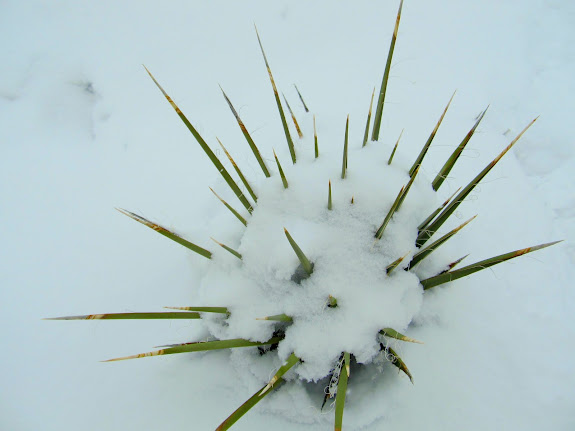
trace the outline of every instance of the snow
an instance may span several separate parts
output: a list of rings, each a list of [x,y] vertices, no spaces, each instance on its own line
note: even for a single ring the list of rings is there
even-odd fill
[[[162,306],[221,305],[227,299],[241,305],[246,298],[225,280],[239,268],[235,258],[209,241],[211,236],[245,253],[245,259],[270,259],[261,276],[287,281],[298,263],[281,230],[284,225],[311,257],[319,256],[324,233],[310,227],[323,217],[338,217],[353,193],[359,213],[374,189],[344,189],[357,179],[364,186],[372,171],[360,171],[359,154],[379,151],[374,145],[358,152],[372,87],[379,85],[398,2],[340,4],[249,1],[201,4],[193,3],[39,2],[2,2],[0,52],[6,66],[0,72],[1,279],[2,337],[5,341],[0,406],[0,428],[10,430],[102,428],[111,430],[161,427],[213,429],[267,380],[281,363],[270,358],[256,369],[253,349],[149,358],[101,365],[98,360],[147,351],[156,345],[205,339],[210,333],[196,321],[46,322],[41,317],[121,311],[158,311]],[[441,230],[446,232],[476,214],[480,216],[440,250],[447,262],[470,252],[469,263],[511,250],[563,238],[565,242],[425,293],[408,335],[426,344],[393,344],[414,375],[414,385],[387,364],[382,370],[352,371],[344,426],[348,429],[572,429],[573,346],[575,300],[571,288],[575,259],[573,215],[575,211],[573,139],[567,128],[574,110],[574,5],[550,0],[464,2],[405,1],[383,121],[381,161],[404,128],[396,165],[408,167],[427,138],[454,89],[457,93],[413,187],[423,186],[468,131],[478,113],[491,104],[479,130],[436,198],[440,203],[494,158],[531,119],[542,116]],[[210,193],[208,185],[236,206],[233,195],[140,66],[144,62],[215,150],[218,135],[251,181],[262,176],[217,86],[221,83],[273,169],[272,149],[276,150],[295,194],[297,165],[292,170],[267,76],[252,27],[256,22],[275,78],[304,127],[306,142],[296,143],[302,170],[312,163],[311,118],[303,112],[292,84],[296,83],[316,118],[320,149],[326,165],[304,192],[314,198],[300,203],[297,223],[278,220],[277,246],[269,256],[258,255],[257,235],[241,237],[241,226]],[[327,407],[322,414],[309,386],[294,382],[269,396],[236,424],[234,429],[293,429],[327,429],[334,414]],[[155,221],[216,252],[214,263],[197,256],[112,210],[123,207]],[[349,178],[338,181],[346,114],[350,114]],[[256,191],[271,200],[284,190],[277,177]],[[267,323],[238,317],[238,331],[265,331]],[[394,195],[406,177],[380,185],[379,193]],[[331,178],[334,192],[334,214],[326,212],[327,180]],[[408,250],[389,250],[390,262]],[[308,401],[304,412],[285,409]],[[246,290],[260,288],[240,280]]]
[[[279,357],[284,360],[293,352],[304,362],[293,371],[305,380],[316,381],[327,376],[342,351],[351,351],[360,363],[371,362],[380,351],[376,333],[383,328],[405,329],[421,305],[423,293],[416,276],[399,269],[386,276],[386,267],[400,257],[408,254],[400,268],[406,267],[413,253],[418,224],[438,205],[428,180],[419,180],[411,189],[401,208],[387,228],[381,240],[374,240],[374,233],[391,207],[399,190],[409,182],[408,165],[397,158],[392,166],[387,166],[390,150],[387,146],[373,143],[362,149],[362,142],[354,140],[348,155],[348,168],[345,179],[341,179],[342,150],[332,143],[316,160],[313,155],[313,135],[309,135],[295,165],[288,163],[284,169],[289,185],[285,190],[277,172],[268,180],[260,173],[261,182],[253,184],[258,194],[257,206],[245,229],[239,222],[235,223],[244,232],[238,242],[226,243],[242,255],[242,262],[228,263],[237,258],[228,253],[218,253],[201,287],[204,293],[195,302],[211,304],[223,303],[232,312],[223,329],[214,329],[219,338],[244,338],[263,342],[272,337],[275,326],[254,319],[283,313],[294,319],[279,347]],[[291,280],[300,263],[284,235],[284,227],[289,227],[290,234],[314,265],[312,277],[301,281],[299,286]],[[327,209],[327,186],[332,177],[332,210]],[[337,298],[338,306],[334,310],[327,307],[329,295]],[[281,159],[289,160],[288,146],[282,143]],[[231,212],[228,220],[234,223]]]

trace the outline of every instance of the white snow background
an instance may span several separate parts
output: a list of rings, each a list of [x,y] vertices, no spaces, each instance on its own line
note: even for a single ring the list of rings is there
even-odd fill
[[[320,149],[341,151],[346,114],[350,114],[350,145],[360,144],[372,88],[380,84],[399,1],[313,2],[186,2],[0,1],[0,254],[1,330],[3,345],[0,393],[0,430],[150,429],[213,429],[252,394],[226,352],[175,355],[104,364],[100,360],[152,350],[154,346],[203,337],[200,321],[48,322],[42,317],[124,311],[160,311],[162,306],[195,305],[194,293],[209,262],[116,212],[113,207],[124,207],[176,230],[197,243],[214,248],[208,237],[219,237],[212,217],[225,211],[207,187],[226,190],[220,176],[142,68],[144,62],[214,149],[216,134],[250,174],[261,174],[217,86],[222,84],[265,156],[286,143],[253,27],[256,22],[277,84],[309,131],[312,117],[304,115],[292,84],[296,83],[317,119]],[[406,128],[398,152],[413,161],[455,88],[457,93],[422,168],[431,178],[489,103],[490,108],[441,197],[472,179],[533,117],[542,116],[473,193],[446,230],[479,213],[478,218],[443,247],[456,258],[470,252],[469,263],[512,250],[560,239],[567,241],[427,292],[417,324],[406,334],[425,341],[424,345],[403,344],[400,349],[416,384],[391,372],[366,404],[365,430],[458,429],[569,430],[575,427],[572,359],[575,333],[573,284],[575,255],[574,141],[571,131],[575,89],[575,3],[552,0],[462,2],[407,0],[404,7],[385,106],[380,144],[391,148],[402,128]],[[326,424],[295,425],[277,412],[278,404],[265,399],[235,425],[235,429],[330,429]],[[373,383],[352,384],[350,390],[371,392]],[[343,427],[354,430],[354,416],[346,413]],[[385,400],[386,409],[377,412],[377,400]]]

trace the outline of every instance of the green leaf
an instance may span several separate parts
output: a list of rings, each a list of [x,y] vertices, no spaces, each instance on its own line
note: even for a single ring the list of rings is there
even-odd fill
[[[428,278],[420,282],[424,289],[425,290],[429,289],[438,285],[453,281],[500,263],[523,255],[537,250],[551,246],[562,241],[556,241],[554,242],[548,243],[514,251],[490,258],[453,271],[446,272],[433,277]]]
[[[369,129],[371,118],[372,108],[375,90],[375,86],[374,88],[371,97],[371,99],[367,118],[362,147],[365,147],[368,141]]]
[[[392,216],[396,210],[400,200],[405,188],[405,186],[403,186],[400,191],[392,205],[389,211],[381,225],[378,229],[375,235],[375,236],[377,240],[381,239],[381,238],[386,227]]]
[[[232,207],[223,199],[210,187],[210,189],[212,192],[230,211],[244,226],[247,226],[247,222],[245,218],[243,217]]]
[[[398,138],[390,156],[388,161],[388,165],[391,165],[393,159],[397,149],[399,143],[403,133],[404,129],[403,128]]]
[[[403,256],[397,259],[389,265],[386,268],[386,274],[389,275],[393,270],[399,266],[399,265],[403,260],[409,253],[409,252]]]
[[[287,238],[289,242],[297,256],[303,268],[309,277],[313,272],[313,265],[305,255],[301,249],[293,239],[285,227],[284,226],[284,231]]]
[[[284,188],[285,189],[289,188],[288,187],[288,183],[282,168],[280,163],[274,150],[273,152],[274,156],[278,169]]]
[[[446,273],[452,269],[456,266],[467,257],[470,255],[468,254],[466,255],[447,265],[447,266],[448,267],[437,275]]]
[[[328,204],[327,206],[328,210],[332,210],[332,195],[331,182],[329,179],[328,186],[328,190],[329,188],[328,195]]]
[[[282,92],[282,95],[290,113],[291,117],[299,137],[301,139],[303,138],[303,134],[298,123],[296,118],[284,94]]]
[[[260,47],[264,60],[268,73],[274,94],[284,131],[288,145],[293,164],[297,163],[296,162],[296,158],[295,149],[288,127],[285,116],[278,93],[269,64],[260,39],[257,29],[254,24],[256,33]]]
[[[379,134],[381,123],[384,104],[390,68],[391,66],[394,49],[397,37],[403,3],[403,0],[401,0],[391,41],[381,86],[380,88],[374,123],[371,140],[376,142],[379,138]]]
[[[205,141],[170,97],[159,84],[149,70],[144,66],[147,72],[153,81],[173,108],[200,145],[203,150],[210,159],[218,171],[247,210],[251,213],[253,209],[251,205],[235,182]]]
[[[335,406],[335,431],[341,431],[342,429],[343,414],[344,410],[348,379],[350,375],[350,355],[347,351],[344,354],[344,362],[339,378]]]
[[[257,203],[257,197],[254,192],[249,183],[236,163],[232,157],[224,146],[218,138],[216,137],[219,143],[230,162],[233,166],[245,187],[250,194],[253,200]]]
[[[342,164],[342,168],[341,179],[345,179],[346,175],[348,156],[348,141],[349,119],[349,115],[347,116],[345,132],[344,147]]]
[[[416,340],[406,336],[391,328],[385,328],[380,331],[382,335],[393,338],[403,341],[408,342],[423,344],[423,342]]]
[[[461,187],[457,189],[455,193],[453,193],[451,197],[446,200],[443,204],[427,217],[418,227],[418,236],[428,225],[450,201],[461,188]]]
[[[300,361],[293,353],[288,359],[288,360],[280,369],[268,384],[258,391],[235,411],[223,422],[219,425],[216,431],[223,431],[227,430],[268,394],[272,392],[268,389],[272,387],[277,388],[284,382],[282,376],[292,367]],[[270,385],[273,380],[273,383]]]
[[[230,314],[228,309],[225,307],[163,307],[167,309],[182,310],[200,312],[206,312],[224,314]]]
[[[411,177],[399,201],[395,210],[395,211],[399,211],[399,210],[405,199],[420,169],[420,166],[418,166]]]
[[[46,318],[42,320],[121,320],[144,319],[199,319],[202,317],[196,312],[186,313],[188,312],[130,312],[128,313],[120,313],[98,314],[87,315],[69,316],[53,318]]]
[[[421,247],[441,226],[475,187],[497,163],[513,146],[527,130],[537,119],[536,118],[530,122],[508,146],[490,163],[464,188],[457,196],[437,217],[428,227],[419,234],[416,243],[417,247]]]
[[[431,144],[446,113],[455,94],[454,92],[449,101],[438,121],[435,127],[429,137],[413,165],[410,169],[409,174],[411,176],[413,176],[415,171],[421,164]]]
[[[432,183],[432,187],[436,192],[447,177],[453,167],[469,141],[475,132],[476,129],[483,118],[489,106],[480,114],[480,115],[475,124],[452,154],[441,169]]]
[[[403,361],[400,357],[390,346],[384,347],[386,354],[386,358],[395,366],[400,370],[404,372],[409,378],[413,385],[413,378],[407,367]]]
[[[279,321],[282,322],[292,322],[293,318],[285,314],[280,314],[276,315],[268,316],[261,318],[256,319],[258,320]]]
[[[294,85],[294,86],[296,90],[300,100],[301,101],[306,113],[310,111],[309,110],[299,90],[295,84]]]
[[[474,219],[478,216],[476,215],[459,226],[446,234],[430,245],[424,249],[421,250],[413,256],[412,260],[408,266],[408,270],[412,268],[434,251],[438,248],[453,236]]]
[[[233,339],[212,341],[188,343],[177,346],[141,354],[111,359],[102,362],[108,362],[146,357],[193,352],[215,350],[233,348],[258,346],[279,343],[284,337],[274,337],[269,340],[264,342],[254,342],[243,339]]]
[[[201,247],[182,238],[178,235],[157,224],[153,223],[150,221],[136,214],[126,210],[118,208],[115,208],[120,212],[137,221],[152,229],[157,232],[200,255],[210,259],[212,254],[211,252]]]
[[[313,115],[313,119],[314,135],[314,144],[315,154],[315,158],[318,158],[319,154],[318,141],[316,127],[315,115]]]
[[[211,238],[215,243],[219,245],[227,251],[239,259],[242,260],[242,256],[240,253],[233,249],[229,247],[224,244],[219,242],[213,238]]]
[[[285,373],[296,364],[301,360],[293,353],[292,353],[284,365],[280,367],[278,371],[272,378],[268,384],[264,387],[260,393],[260,396],[264,395],[268,390],[272,388]]]
[[[248,131],[236,110],[228,97],[224,91],[220,86],[221,91],[233,114],[243,134],[259,164],[263,172],[266,177],[270,177],[269,171],[260,153],[258,148],[251,137]]]
[[[272,392],[267,392],[261,396],[259,395],[262,390],[258,390],[257,392],[244,403],[235,411],[223,422],[219,425],[216,431],[224,431],[229,429],[234,424],[250,410],[269,393]],[[283,379],[279,379],[279,380],[276,384],[276,388],[280,386],[283,382]]]

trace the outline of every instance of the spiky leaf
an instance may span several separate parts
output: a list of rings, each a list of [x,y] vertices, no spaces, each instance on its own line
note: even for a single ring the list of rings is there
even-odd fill
[[[412,268],[443,244],[458,232],[469,223],[477,217],[476,215],[456,228],[449,232],[427,247],[421,250],[413,256],[412,260],[408,266],[408,269]]]
[[[381,86],[380,88],[374,123],[371,140],[376,142],[379,138],[379,134],[381,123],[384,104],[387,86],[392,60],[395,45],[397,37],[403,3],[403,0],[401,0],[391,41]]]
[[[416,243],[417,247],[421,247],[441,226],[475,187],[497,163],[515,144],[527,130],[538,118],[533,119],[503,151],[477,175],[437,217],[428,227],[419,234]]]
[[[422,149],[416,160],[412,166],[409,171],[409,175],[413,176],[416,170],[421,164],[437,132],[455,94],[454,92],[449,101],[438,121],[436,125],[425,144]]]
[[[440,212],[450,201],[459,191],[462,188],[460,187],[449,198],[438,208],[427,217],[418,227],[418,236],[421,232],[421,231],[425,229],[428,225]]]
[[[268,384],[264,387],[260,393],[260,396],[263,395],[276,384],[281,377],[292,367],[301,360],[293,353],[288,358],[285,364],[281,366],[276,374],[272,378]]]
[[[301,139],[303,138],[303,134],[295,116],[284,94],[282,92],[282,95],[290,113],[291,117],[299,137]]]
[[[415,170],[408,183],[404,191],[401,196],[396,208],[395,211],[399,211],[399,210],[403,203],[412,185],[416,178],[420,168],[420,166],[418,166]]]
[[[281,120],[290,153],[292,159],[292,163],[296,164],[296,156],[295,149],[288,127],[285,116],[278,93],[268,61],[262,45],[260,37],[256,27],[254,25],[256,33],[260,47],[269,76]]]
[[[210,189],[212,192],[226,207],[244,226],[247,226],[247,221],[245,218],[223,199],[210,187]]]
[[[243,174],[241,170],[236,163],[232,157],[224,146],[220,140],[216,137],[219,143],[230,162],[233,166],[240,179],[246,188],[253,200],[257,203],[257,197],[254,192],[246,178]]]
[[[397,149],[399,143],[403,133],[404,129],[403,128],[398,138],[390,156],[388,160],[388,165],[391,165],[393,159]]]
[[[423,344],[423,342],[414,339],[406,336],[391,328],[385,328],[380,331],[382,335],[393,338],[403,341],[407,342],[411,342],[421,344]]]
[[[347,167],[348,157],[348,142],[349,120],[349,115],[347,116],[345,132],[344,145],[343,155],[342,162],[342,169],[341,178],[345,180]]]
[[[556,241],[549,243],[543,244],[532,247],[521,249],[507,253],[484,260],[453,271],[446,272],[433,277],[428,278],[420,282],[424,289],[426,290],[436,286],[442,284],[461,278],[502,262],[518,257],[531,252],[557,244],[562,241]]]
[[[306,256],[298,245],[293,239],[285,227],[284,229],[285,234],[289,242],[297,256],[303,268],[309,277],[313,272],[313,265]]]
[[[305,112],[309,112],[309,110],[298,88],[294,83],[294,86],[296,90],[300,100],[301,101],[303,106],[305,110]]]
[[[209,251],[199,246],[184,239],[178,235],[161,226],[150,221],[136,214],[126,210],[118,208],[115,208],[120,212],[150,228],[168,238],[193,251],[198,254],[207,258],[211,258],[212,253]]]
[[[367,118],[362,147],[365,147],[367,143],[368,139],[370,122],[371,120],[372,108],[375,90],[375,86],[372,92],[370,104]]]
[[[98,314],[71,316],[53,318],[46,318],[43,320],[121,320],[144,319],[200,319],[201,317],[199,313],[195,312],[131,312],[127,313],[118,313]]]
[[[343,418],[348,379],[350,375],[350,355],[347,351],[344,354],[344,363],[339,378],[336,397],[335,408],[335,431],[341,431]]]
[[[392,216],[396,210],[400,200],[405,188],[405,186],[403,186],[400,191],[392,205],[389,211],[381,225],[376,232],[375,236],[377,240],[381,239],[382,236],[384,231]]]
[[[409,252],[403,256],[397,259],[389,265],[386,268],[386,274],[388,275],[396,268],[397,268],[404,259],[409,253]]]
[[[413,384],[413,378],[406,365],[401,358],[390,346],[385,347],[386,355],[387,359],[395,366],[401,371],[403,371],[409,378]]]
[[[276,315],[268,316],[261,318],[256,319],[258,320],[279,321],[282,322],[292,322],[293,318],[285,314],[280,314]]]
[[[288,187],[288,183],[280,163],[275,151],[273,151],[274,156],[278,169],[284,188],[285,189],[289,188]]]
[[[188,343],[177,346],[140,354],[112,359],[104,361],[102,362],[108,362],[146,357],[193,352],[215,350],[233,348],[259,346],[279,343],[284,337],[274,337],[264,342],[254,342],[243,339],[233,339],[212,341]]]
[[[288,361],[280,369],[272,379],[273,383],[270,387],[271,381],[265,386],[251,397],[235,411],[223,422],[218,427],[215,431],[222,431],[227,430],[268,394],[272,392],[267,389],[273,387],[277,388],[283,381],[282,376],[292,367],[300,361],[293,353],[288,359]]]
[[[239,259],[242,260],[242,255],[238,252],[235,250],[224,244],[219,242],[213,238],[211,238],[212,240],[223,248],[230,253]]]
[[[476,122],[470,131],[454,151],[441,169],[432,183],[432,187],[436,192],[447,177],[453,167],[467,144],[475,132],[476,129],[483,118],[489,106],[480,114],[480,115]]]
[[[318,140],[317,134],[316,127],[315,115],[313,115],[313,119],[314,135],[314,144],[315,158],[318,158],[319,155]]]
[[[200,312],[218,313],[221,314],[229,314],[229,310],[225,307],[163,307],[167,309],[182,310]]]
[[[447,265],[446,269],[445,269],[437,275],[446,273],[452,269],[456,266],[467,257],[470,255],[468,254],[454,261]]]
[[[230,175],[205,141],[182,112],[179,108],[161,86],[148,69],[144,66],[147,72],[153,81],[173,108],[200,145],[203,150],[210,159],[218,171],[247,210],[251,213],[253,210],[251,205]]]
[[[266,177],[270,177],[269,171],[260,153],[258,148],[254,142],[239,115],[235,109],[232,103],[224,91],[220,86],[221,91],[238,124],[255,157],[263,172]]]

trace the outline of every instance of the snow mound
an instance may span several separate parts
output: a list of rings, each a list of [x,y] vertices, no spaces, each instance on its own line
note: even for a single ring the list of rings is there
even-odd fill
[[[414,252],[418,226],[436,205],[435,194],[425,179],[416,179],[399,211],[394,214],[380,241],[373,237],[391,207],[399,191],[409,180],[408,167],[397,154],[391,165],[387,165],[391,148],[372,141],[365,148],[356,142],[350,145],[346,178],[341,179],[342,151],[322,152],[318,158],[313,158],[313,142],[306,154],[299,150],[297,164],[292,164],[287,149],[278,156],[289,185],[285,190],[274,162],[266,163],[273,172],[271,177],[251,182],[258,199],[246,228],[236,221],[239,234],[230,236],[229,246],[243,255],[241,261],[223,249],[214,252],[213,261],[202,282],[198,304],[227,306],[231,315],[227,318],[207,316],[203,321],[216,338],[243,338],[255,341],[267,341],[279,329],[285,334],[276,351],[267,353],[276,357],[273,365],[256,354],[233,353],[232,358],[243,363],[238,365],[264,382],[270,378],[270,367],[277,367],[293,353],[302,360],[285,378],[316,382],[328,376],[342,352],[350,352],[359,364],[373,363],[380,353],[379,330],[390,327],[400,331],[405,330],[422,304],[423,290],[416,275],[404,270]],[[284,227],[314,265],[311,277],[298,281],[293,279],[300,263],[285,235]],[[290,323],[266,321],[257,318],[285,314],[294,320]],[[405,254],[401,265],[388,275],[386,267]],[[332,210],[328,209],[328,181],[332,187]],[[328,307],[329,296],[337,298],[337,308]]]

